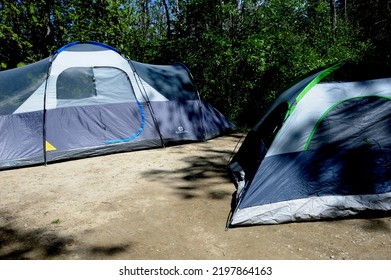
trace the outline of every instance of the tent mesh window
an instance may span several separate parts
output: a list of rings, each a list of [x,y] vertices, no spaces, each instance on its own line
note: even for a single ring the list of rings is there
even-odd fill
[[[57,99],[82,99],[91,97],[96,96],[93,69],[89,67],[72,67],[63,71],[59,76],[57,82]]]
[[[0,72],[0,115],[4,115],[11,114],[29,98],[39,87],[46,80],[49,64],[49,59],[45,59],[38,62],[18,68]]]

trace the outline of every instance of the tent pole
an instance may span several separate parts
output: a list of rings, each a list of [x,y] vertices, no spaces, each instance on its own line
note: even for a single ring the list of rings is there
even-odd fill
[[[50,75],[51,67],[51,66],[54,59],[53,57],[49,60],[50,62],[48,67],[47,76],[45,82],[44,92],[43,103],[43,128],[42,126],[43,132],[42,130],[43,138],[43,155],[44,165],[47,166],[47,160],[46,141],[46,117],[47,113],[46,106],[46,101],[47,91],[48,79]]]
[[[141,81],[141,79],[137,72],[136,68],[134,67],[133,62],[129,59],[128,58],[128,62],[131,67],[133,71],[134,77],[141,93],[143,96],[148,108],[150,112],[156,129],[160,138],[162,147],[166,147],[165,146],[161,132],[154,112],[147,94],[145,89]]]

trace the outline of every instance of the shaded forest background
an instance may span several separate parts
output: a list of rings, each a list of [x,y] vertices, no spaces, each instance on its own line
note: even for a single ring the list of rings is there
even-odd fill
[[[236,124],[242,127],[252,127],[269,104],[284,87],[300,76],[315,69],[340,60],[389,62],[391,58],[391,1],[383,0],[171,0],[0,0],[0,70],[18,67],[47,57],[61,47],[73,41],[93,40],[113,46],[130,59],[145,63],[168,64],[178,61],[185,63],[192,72],[197,87],[203,99],[210,102]]]

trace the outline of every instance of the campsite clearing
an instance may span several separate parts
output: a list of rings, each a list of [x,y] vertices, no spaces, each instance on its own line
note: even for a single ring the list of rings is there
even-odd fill
[[[224,231],[234,187],[227,175],[226,166],[241,135],[235,134],[202,142],[157,149],[107,155],[63,162],[40,166],[0,171],[0,259],[297,259],[391,259],[391,216],[285,224],[236,228]]]

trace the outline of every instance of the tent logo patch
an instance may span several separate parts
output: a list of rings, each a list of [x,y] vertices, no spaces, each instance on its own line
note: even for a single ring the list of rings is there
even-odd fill
[[[178,126],[178,127],[175,133],[178,134],[180,134],[187,133],[187,129],[186,131],[185,128],[182,126]]]

